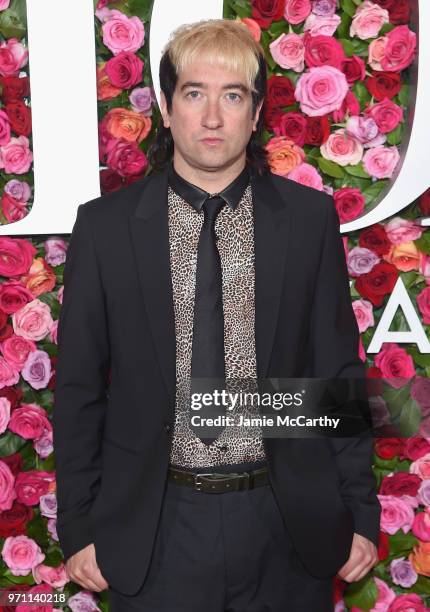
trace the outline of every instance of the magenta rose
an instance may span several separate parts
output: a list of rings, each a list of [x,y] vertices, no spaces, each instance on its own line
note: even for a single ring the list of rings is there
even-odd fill
[[[410,378],[414,377],[416,373],[412,357],[402,348],[394,343],[383,343],[380,351],[375,357],[375,364],[381,371],[383,378],[388,379],[385,381],[395,388],[399,388],[405,385]]]
[[[28,273],[37,250],[29,240],[21,238],[10,238],[6,236],[0,236],[0,275],[9,277],[21,275]]]
[[[428,609],[419,596],[415,593],[406,593],[397,596],[392,602],[388,608],[388,612],[427,612]]]
[[[311,11],[311,4],[310,0],[286,0],[285,5],[284,13],[284,17],[287,22],[291,24],[298,24],[304,21]]]
[[[314,166],[305,162],[303,162],[297,166],[290,171],[287,176],[290,179],[307,186],[319,190],[323,190],[323,183],[322,178]]]
[[[364,211],[365,199],[359,188],[344,187],[336,191],[335,191],[333,195],[336,209],[341,223],[344,223],[352,220],[356,218]]]
[[[410,460],[414,461],[430,452],[430,440],[418,435],[417,435],[405,438],[405,444],[403,450],[401,454],[401,458],[406,458]]]
[[[426,286],[417,296],[416,301],[423,319],[423,323],[430,324],[430,286]]]
[[[28,302],[33,300],[34,296],[29,289],[23,285],[18,279],[11,279],[0,284],[0,310],[8,314],[12,314],[24,306]],[[29,265],[31,265],[31,260]]]
[[[143,61],[133,53],[126,51],[121,51],[118,55],[108,60],[105,65],[105,71],[112,85],[122,89],[128,89],[139,83],[142,79],[142,72],[144,65]]]
[[[140,174],[145,170],[148,164],[148,160],[144,152],[139,148],[135,142],[129,142],[121,140],[118,140],[110,150],[107,156],[107,164],[111,169],[115,171],[120,175],[125,177],[129,175]]]
[[[416,44],[416,33],[410,30],[407,25],[399,25],[385,35],[385,40],[384,51],[380,62],[382,70],[387,71],[399,72],[411,64],[415,56]]]
[[[45,495],[49,491],[50,485],[55,479],[54,473],[50,472],[35,470],[29,470],[18,473],[15,482],[15,490],[17,494],[18,501],[28,506],[39,504],[41,495]]]
[[[24,66],[25,66],[28,60],[28,51],[18,39],[13,37],[0,43],[0,76],[18,76],[19,70]]]
[[[300,76],[296,84],[295,95],[296,100],[300,103],[301,110],[306,114],[310,116],[323,116],[336,109],[340,108],[349,88],[345,75],[339,70],[332,66],[320,66],[311,68]]]
[[[0,460],[0,511],[7,510],[11,510],[13,503],[17,496],[14,485],[15,485],[15,478],[11,470],[4,460]]]
[[[365,114],[373,118],[381,133],[388,133],[395,129],[403,119],[403,109],[388,98],[385,98],[384,100],[369,107],[365,110]]]
[[[9,174],[22,174],[28,172],[29,169],[33,160],[33,155],[29,147],[29,139],[25,136],[22,135],[17,137],[12,137],[6,145],[0,147],[0,168],[4,168],[4,171]]]
[[[363,166],[369,175],[378,179],[387,178],[391,178],[400,159],[400,155],[396,146],[384,147],[386,146],[377,146],[367,150],[363,157]]]
[[[10,420],[11,403],[8,398],[4,397],[0,397],[0,433],[4,433],[7,427]]]
[[[343,47],[339,41],[335,38],[323,35],[319,35],[313,36],[306,34],[304,39],[305,47],[304,57],[306,65],[309,67],[326,66],[332,66],[340,70],[345,57]]]
[[[416,514],[414,520],[412,527],[412,533],[420,540],[426,542],[430,542],[430,508],[426,507],[424,511]]]
[[[0,10],[2,10],[2,11],[8,8],[10,4],[10,0],[0,0]]]
[[[13,411],[9,424],[9,428],[11,431],[25,439],[34,440],[42,436],[45,430],[51,431],[52,427],[51,423],[48,418],[45,410],[35,404],[23,404]]]
[[[29,353],[37,349],[37,345],[31,340],[22,337],[13,333],[1,343],[1,350],[6,361],[16,369],[21,370],[27,360]]]
[[[140,18],[136,16],[128,17],[120,11],[116,10],[112,10],[109,19],[103,23],[102,29],[103,35],[103,42],[114,55],[118,55],[121,51],[136,52],[144,43],[145,33],[143,24]]]
[[[9,387],[19,382],[19,371],[14,365],[9,363],[3,356],[0,356],[0,388]]]

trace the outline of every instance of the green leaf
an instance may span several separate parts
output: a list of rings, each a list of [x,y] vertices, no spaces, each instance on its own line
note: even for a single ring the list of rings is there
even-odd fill
[[[342,12],[341,17],[341,21],[336,31],[337,35],[340,39],[347,39],[349,36],[350,27],[351,23],[351,18],[346,12]]]
[[[348,165],[344,166],[344,170],[349,174],[357,177],[371,179],[370,175],[366,172],[361,161],[357,164],[353,165]]]
[[[427,230],[422,233],[421,237],[415,240],[414,242],[419,251],[423,253],[428,254],[430,255],[430,231],[428,230]]]
[[[323,172],[329,176],[336,178],[344,178],[344,173],[343,169],[339,165],[332,161],[328,160],[323,157],[319,157],[317,161],[320,168]]]
[[[360,81],[356,81],[352,88],[353,92],[358,99],[362,108],[364,108],[366,103],[371,101],[371,94],[367,89],[364,83]]]
[[[405,83],[406,84],[403,84],[399,92],[398,97],[399,101],[402,106],[407,107],[409,103],[409,85]]]
[[[417,538],[413,536],[412,532],[405,533],[400,529],[394,534],[389,537],[389,554],[390,558],[405,556],[404,553],[409,553],[413,547],[418,542]]]
[[[275,38],[278,38],[281,34],[286,33],[288,33],[289,29],[288,27],[288,23],[283,19],[284,20],[278,21],[272,22],[272,23],[269,29],[269,33]]]
[[[387,142],[391,145],[397,145],[401,143],[403,138],[404,127],[404,123],[399,123],[397,127],[393,130],[387,134]]]
[[[352,40],[351,40],[343,38],[338,40],[341,43],[345,53],[348,57],[351,57],[355,52],[354,46]]]
[[[370,610],[374,605],[377,599],[378,591],[376,584],[372,576],[367,576],[356,582],[350,583],[347,588],[344,595],[344,599],[346,606],[350,608],[354,606],[359,608],[362,610]]]
[[[363,190],[363,194],[366,199],[366,205],[372,202],[383,190],[388,184],[388,180],[378,180],[373,182],[367,187]]]
[[[406,348],[407,353],[413,358],[414,363],[424,368],[430,367],[430,353],[420,353],[416,346],[411,346]]]
[[[133,15],[138,16],[142,21],[146,22],[150,20],[152,9],[153,2],[149,0],[128,0],[128,6],[129,12]]]
[[[353,0],[341,0],[341,9],[351,17],[353,17],[355,14],[357,8]]]
[[[20,450],[27,442],[26,440],[10,431],[6,430],[7,431],[0,436],[0,457],[4,457],[12,454]]]
[[[404,405],[401,412],[399,422],[401,432],[403,437],[409,437],[413,436],[417,433],[421,420],[421,410],[418,404],[411,397]]]
[[[0,33],[7,39],[14,37],[20,40],[25,36],[26,32],[26,26],[24,22],[22,22],[19,16],[16,12],[11,9],[4,10],[0,14]]]

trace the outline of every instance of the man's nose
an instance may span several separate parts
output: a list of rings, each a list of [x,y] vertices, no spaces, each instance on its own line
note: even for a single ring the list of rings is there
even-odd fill
[[[213,129],[219,127],[223,124],[223,120],[220,105],[218,100],[208,100],[205,106],[204,111],[202,117],[202,125],[209,128]]]

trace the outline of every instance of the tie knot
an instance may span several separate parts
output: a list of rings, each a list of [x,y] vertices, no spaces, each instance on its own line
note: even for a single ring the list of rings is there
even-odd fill
[[[214,196],[212,197],[208,197],[205,201],[203,205],[205,215],[205,219],[212,224],[214,223],[217,216],[220,210],[225,203],[225,201],[222,197],[218,196]]]

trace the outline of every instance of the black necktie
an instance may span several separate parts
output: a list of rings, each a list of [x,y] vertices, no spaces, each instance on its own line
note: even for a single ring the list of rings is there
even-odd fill
[[[198,242],[193,332],[191,375],[191,393],[213,393],[214,389],[223,389],[225,381],[224,326],[222,291],[222,274],[220,257],[216,243],[215,222],[218,213],[225,203],[224,199],[218,196],[211,196],[206,199],[203,205],[204,215],[204,221]],[[191,416],[210,417],[226,412],[222,406],[215,408],[208,406],[203,406],[199,411],[190,410]],[[215,437],[202,439],[205,444],[209,444],[216,439],[224,427],[211,427],[211,432]],[[201,427],[190,425],[197,436],[201,437]]]

